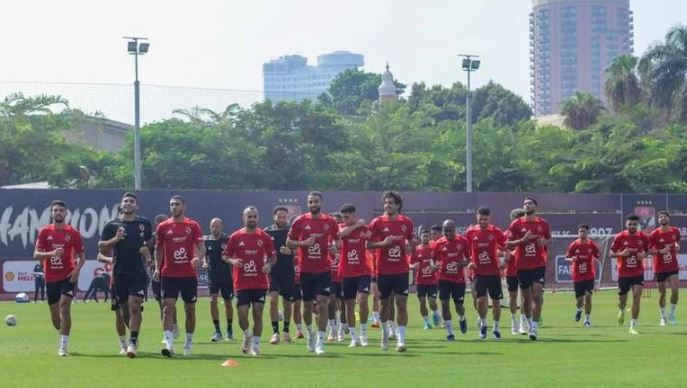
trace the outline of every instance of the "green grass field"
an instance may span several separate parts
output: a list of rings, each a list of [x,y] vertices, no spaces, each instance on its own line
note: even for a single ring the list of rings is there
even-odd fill
[[[200,299],[193,356],[165,359],[159,355],[161,333],[155,301],[149,301],[146,305],[138,359],[131,359],[118,355],[118,342],[114,330],[114,317],[106,303],[73,304],[73,328],[70,340],[70,357],[60,359],[56,354],[58,338],[49,321],[47,304],[30,304],[0,303],[0,316],[15,314],[19,321],[17,327],[0,327],[0,387],[29,387],[47,383],[58,387],[161,386],[270,386],[279,387],[302,386],[352,387],[371,386],[387,387],[414,386],[437,387],[465,385],[545,387],[576,386],[687,386],[686,356],[687,342],[687,324],[658,328],[657,294],[653,289],[653,296],[643,298],[638,336],[630,336],[627,326],[619,328],[616,322],[616,292],[608,291],[594,295],[593,328],[586,329],[573,321],[573,296],[568,293],[545,294],[544,327],[540,329],[540,340],[533,342],[524,336],[511,336],[509,314],[504,314],[501,341],[478,341],[475,326],[476,314],[470,306],[468,312],[469,332],[451,343],[446,342],[444,329],[422,330],[416,297],[411,298],[407,353],[383,352],[378,348],[379,330],[370,329],[371,347],[349,349],[345,343],[327,345],[325,357],[306,352],[304,340],[273,346],[266,343],[271,332],[266,321],[261,357],[241,356],[238,342],[210,343],[211,327],[208,298]],[[222,367],[220,363],[230,358],[239,362],[235,368]],[[687,307],[678,307],[678,317],[687,322]],[[174,347],[181,353],[182,342]]]

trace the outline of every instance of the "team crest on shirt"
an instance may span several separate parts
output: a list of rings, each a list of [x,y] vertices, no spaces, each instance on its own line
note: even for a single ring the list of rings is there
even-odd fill
[[[329,225],[328,224],[324,224],[324,230],[326,230],[324,231],[329,230]]]
[[[663,243],[664,241],[664,239],[662,238],[658,240],[660,241],[659,242]]]
[[[263,243],[263,242],[262,240],[258,240],[257,243],[258,247],[262,247]]]
[[[643,241],[641,240],[637,243],[641,246],[643,245]]]
[[[143,224],[139,224],[139,228],[142,233],[145,229],[145,226]]]
[[[488,240],[491,241],[494,239],[494,236],[490,234],[488,237]]]
[[[66,235],[64,239],[65,239],[65,242],[69,242],[71,240],[71,236],[70,235]]]
[[[537,226],[537,232],[542,232],[543,230],[542,226]]]
[[[222,245],[221,243],[221,248],[223,252],[226,248],[227,244],[225,243],[223,243]]]
[[[359,235],[360,235],[361,238],[365,237],[365,233],[364,231],[360,231]]]
[[[624,246],[628,246],[629,244],[626,240],[623,244]]]
[[[190,227],[186,227],[186,234],[189,235],[192,233],[192,232]]]
[[[401,225],[401,230],[405,233],[407,231],[407,227],[405,225]]]

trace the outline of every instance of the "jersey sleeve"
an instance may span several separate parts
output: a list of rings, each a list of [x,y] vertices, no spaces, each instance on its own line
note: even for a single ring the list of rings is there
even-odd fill
[[[507,237],[506,236],[503,231],[499,228],[495,229],[495,240],[499,248],[503,249],[506,248]]]
[[[519,223],[519,222],[516,218],[510,225],[507,231],[507,232],[509,236],[509,240],[516,240],[520,237],[520,233],[518,229]]]
[[[46,245],[47,247],[46,234],[45,229],[41,229],[38,236],[36,240],[35,248],[40,251],[46,251]]]
[[[273,239],[267,234],[265,233],[263,237],[263,239],[265,243],[265,252],[269,259],[270,258],[276,256],[277,253],[275,248]]]
[[[294,220],[293,224],[292,224],[288,234],[288,238],[292,241],[298,241],[301,234],[302,223],[301,219],[303,218],[299,217]]]
[[[84,253],[84,247],[82,238],[80,232],[77,230],[73,230],[72,235],[72,243],[74,248],[74,252],[80,254]]]
[[[238,239],[236,235],[232,234],[229,239],[227,243],[226,247],[223,253],[226,257],[232,258],[236,257],[237,249],[237,241]]]
[[[160,249],[163,245],[165,236],[164,235],[165,226],[162,223],[157,226],[155,234],[156,242],[155,240],[155,245]]]
[[[113,238],[116,234],[116,227],[112,222],[108,222],[103,229],[100,240],[103,241],[109,240]]]
[[[543,222],[544,226],[544,238],[548,240],[552,238],[549,224],[547,224],[549,223],[545,221]]]
[[[330,231],[331,239],[334,240],[338,240],[339,238],[339,226],[336,221],[337,220],[331,219],[329,222],[330,226],[329,231]]]
[[[192,229],[194,233],[194,244],[201,243],[204,241],[204,236],[201,228],[198,222],[194,221],[192,227]]]
[[[597,259],[600,257],[600,250],[598,246],[595,242],[590,240],[591,241],[592,249],[592,256]]]
[[[144,241],[148,242],[149,241],[152,239],[152,225],[150,221],[149,220],[145,220],[144,225]]]
[[[621,246],[621,240],[620,236],[616,235],[613,240],[612,244],[611,245],[611,251],[615,252],[619,251],[619,250]]]
[[[648,236],[645,233],[642,237],[642,239],[644,243],[642,246],[642,250],[645,252],[648,252],[649,250],[649,245],[650,245]]]
[[[577,245],[575,241],[569,245],[567,250],[566,253],[566,257],[573,257],[573,255],[576,245]]]
[[[680,243],[681,239],[681,235],[679,230],[676,228],[674,228],[675,240],[676,243]]]
[[[374,218],[368,226],[369,234],[370,238],[369,236],[370,241],[377,242],[381,241],[380,240],[379,231],[377,226],[378,224],[378,220]]]
[[[405,238],[409,241],[413,241],[414,237],[414,226],[412,220],[408,218],[407,217],[405,221],[407,228]]]

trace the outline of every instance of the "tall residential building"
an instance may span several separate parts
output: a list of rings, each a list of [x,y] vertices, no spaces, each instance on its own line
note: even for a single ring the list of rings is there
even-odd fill
[[[328,89],[332,80],[340,73],[347,69],[357,68],[364,65],[364,55],[343,51],[336,51],[331,53],[318,56],[317,61],[317,66],[308,66],[306,57],[298,55],[287,55],[263,64],[263,79],[265,98],[273,102],[286,101],[299,101],[305,99],[314,100]]]
[[[563,102],[578,91],[589,92],[605,102],[606,98],[604,93],[605,69],[616,56],[633,52],[633,15],[629,5],[629,0],[533,0],[533,11],[530,15],[530,68],[532,101],[535,115],[540,116],[560,113]]]

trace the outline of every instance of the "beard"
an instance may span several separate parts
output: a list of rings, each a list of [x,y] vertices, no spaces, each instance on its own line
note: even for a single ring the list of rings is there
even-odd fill
[[[313,214],[317,214],[321,211],[321,207],[319,206],[311,206],[310,208],[310,212]]]

